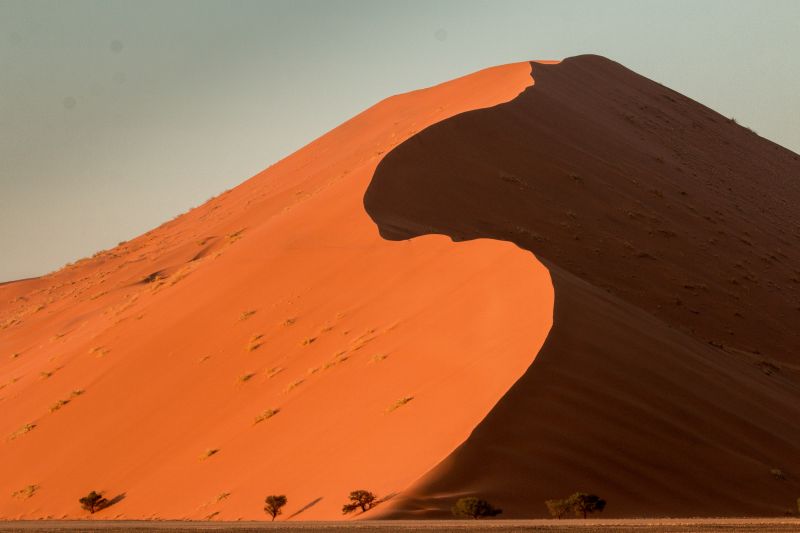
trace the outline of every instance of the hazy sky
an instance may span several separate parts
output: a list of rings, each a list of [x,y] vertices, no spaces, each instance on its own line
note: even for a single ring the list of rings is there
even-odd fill
[[[0,281],[38,275],[131,238],[237,184],[386,96],[427,86],[495,64],[589,53],[602,54],[709,106],[796,152],[800,152],[800,1],[675,1],[377,1],[158,1],[0,0]]]

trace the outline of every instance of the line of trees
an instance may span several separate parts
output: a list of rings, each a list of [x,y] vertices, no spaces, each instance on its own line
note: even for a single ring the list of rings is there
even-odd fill
[[[587,518],[589,514],[596,512],[602,512],[606,505],[606,501],[595,494],[577,492],[566,498],[546,500],[545,504],[550,514],[554,518],[560,519],[570,514]],[[502,513],[502,509],[495,507],[486,500],[475,497],[465,497],[458,499],[451,509],[452,514],[458,518],[480,519],[494,517]],[[364,513],[373,508],[381,501],[375,494],[367,490],[360,489],[350,492],[347,503],[342,506],[342,513],[346,515],[360,510]],[[110,505],[110,502],[97,491],[91,491],[88,495],[78,499],[82,508],[92,514],[97,512]],[[288,502],[287,495],[270,495],[265,498],[264,511],[274,521],[281,513]],[[800,498],[797,499],[798,511],[800,511]]]

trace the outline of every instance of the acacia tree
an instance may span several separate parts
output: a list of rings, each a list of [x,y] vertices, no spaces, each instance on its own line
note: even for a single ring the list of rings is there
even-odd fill
[[[583,515],[584,518],[587,518],[587,514],[595,512],[602,512],[607,502],[595,494],[579,493],[573,493],[568,499],[568,503],[577,516]]]
[[[102,496],[102,494],[92,490],[88,495],[79,499],[79,502],[84,510],[88,511],[92,514],[102,509],[108,505],[108,500]]]
[[[344,505],[342,509],[343,514],[348,514],[353,512],[360,508],[362,512],[365,512],[373,507],[377,504],[377,496],[371,492],[366,490],[356,490],[351,492],[349,496],[350,502]]]
[[[454,516],[462,518],[469,518],[476,519],[496,516],[502,512],[502,509],[493,507],[490,503],[485,500],[480,499],[476,497],[465,497],[459,499],[451,509]]]
[[[265,502],[264,511],[272,517],[272,521],[274,521],[276,517],[282,513],[282,509],[287,503],[287,497],[284,495],[271,495],[266,497]]]

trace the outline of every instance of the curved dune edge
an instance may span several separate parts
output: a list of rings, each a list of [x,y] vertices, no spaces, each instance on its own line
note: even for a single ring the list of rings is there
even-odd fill
[[[581,491],[597,492],[609,501],[603,516],[774,516],[793,511],[800,484],[800,334],[797,329],[799,241],[795,208],[800,201],[800,157],[681,95],[598,56],[578,56],[556,65],[535,67],[536,84],[502,106],[465,113],[436,124],[396,148],[381,162],[365,195],[365,206],[386,238],[401,240],[432,232],[449,235],[456,241],[484,238],[506,240],[533,252],[550,270],[556,295],[553,327],[534,363],[456,451],[373,517],[378,518],[432,518],[449,516],[452,503],[462,495],[478,495],[504,509],[503,518],[546,517],[545,500]],[[435,179],[439,187],[431,192],[427,185]],[[440,193],[459,190],[458,197]]]
[[[548,270],[527,252],[505,242],[486,240],[455,244],[446,236],[424,236],[401,244],[383,240],[362,207],[362,198],[377,165],[392,148],[432,124],[462,112],[509,101],[532,83],[529,63],[492,68],[431,88],[387,99],[234,189],[136,239],[44,277],[0,286],[0,519],[83,518],[76,499],[96,489],[118,502],[96,518],[261,519],[264,495],[283,492],[290,497],[283,519],[338,519],[348,491],[365,487],[385,497],[398,493],[449,455],[525,372],[544,341],[552,324],[553,290]]]

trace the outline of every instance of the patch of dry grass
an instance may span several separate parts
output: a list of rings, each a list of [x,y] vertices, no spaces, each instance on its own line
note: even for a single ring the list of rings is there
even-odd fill
[[[387,413],[390,413],[399,408],[405,405],[415,398],[412,396],[405,396],[399,399],[386,410]]]
[[[254,421],[254,425],[267,420],[271,418],[280,412],[280,409],[267,409],[255,417]]]
[[[37,427],[37,424],[33,423],[29,423],[24,425],[16,431],[9,436],[9,440],[13,440],[31,431]]]
[[[291,391],[300,385],[304,383],[305,379],[299,379],[290,383],[284,390],[285,394]]]
[[[246,320],[258,312],[255,310],[247,310],[243,312],[242,312],[239,318],[240,322]]]
[[[241,383],[245,383],[252,379],[256,374],[254,373],[247,373],[242,375],[238,378],[238,381],[241,385]]]
[[[266,372],[267,378],[271,378],[280,373],[285,369],[281,367],[273,367]]]
[[[12,497],[16,499],[28,499],[32,497],[38,490],[40,488],[39,485],[32,484],[22,488],[12,493]]]
[[[247,352],[251,352],[256,350],[263,345],[262,344],[263,334],[257,334],[252,337],[246,347]]]
[[[204,460],[209,458],[219,453],[220,449],[206,449],[200,457],[200,460]]]

